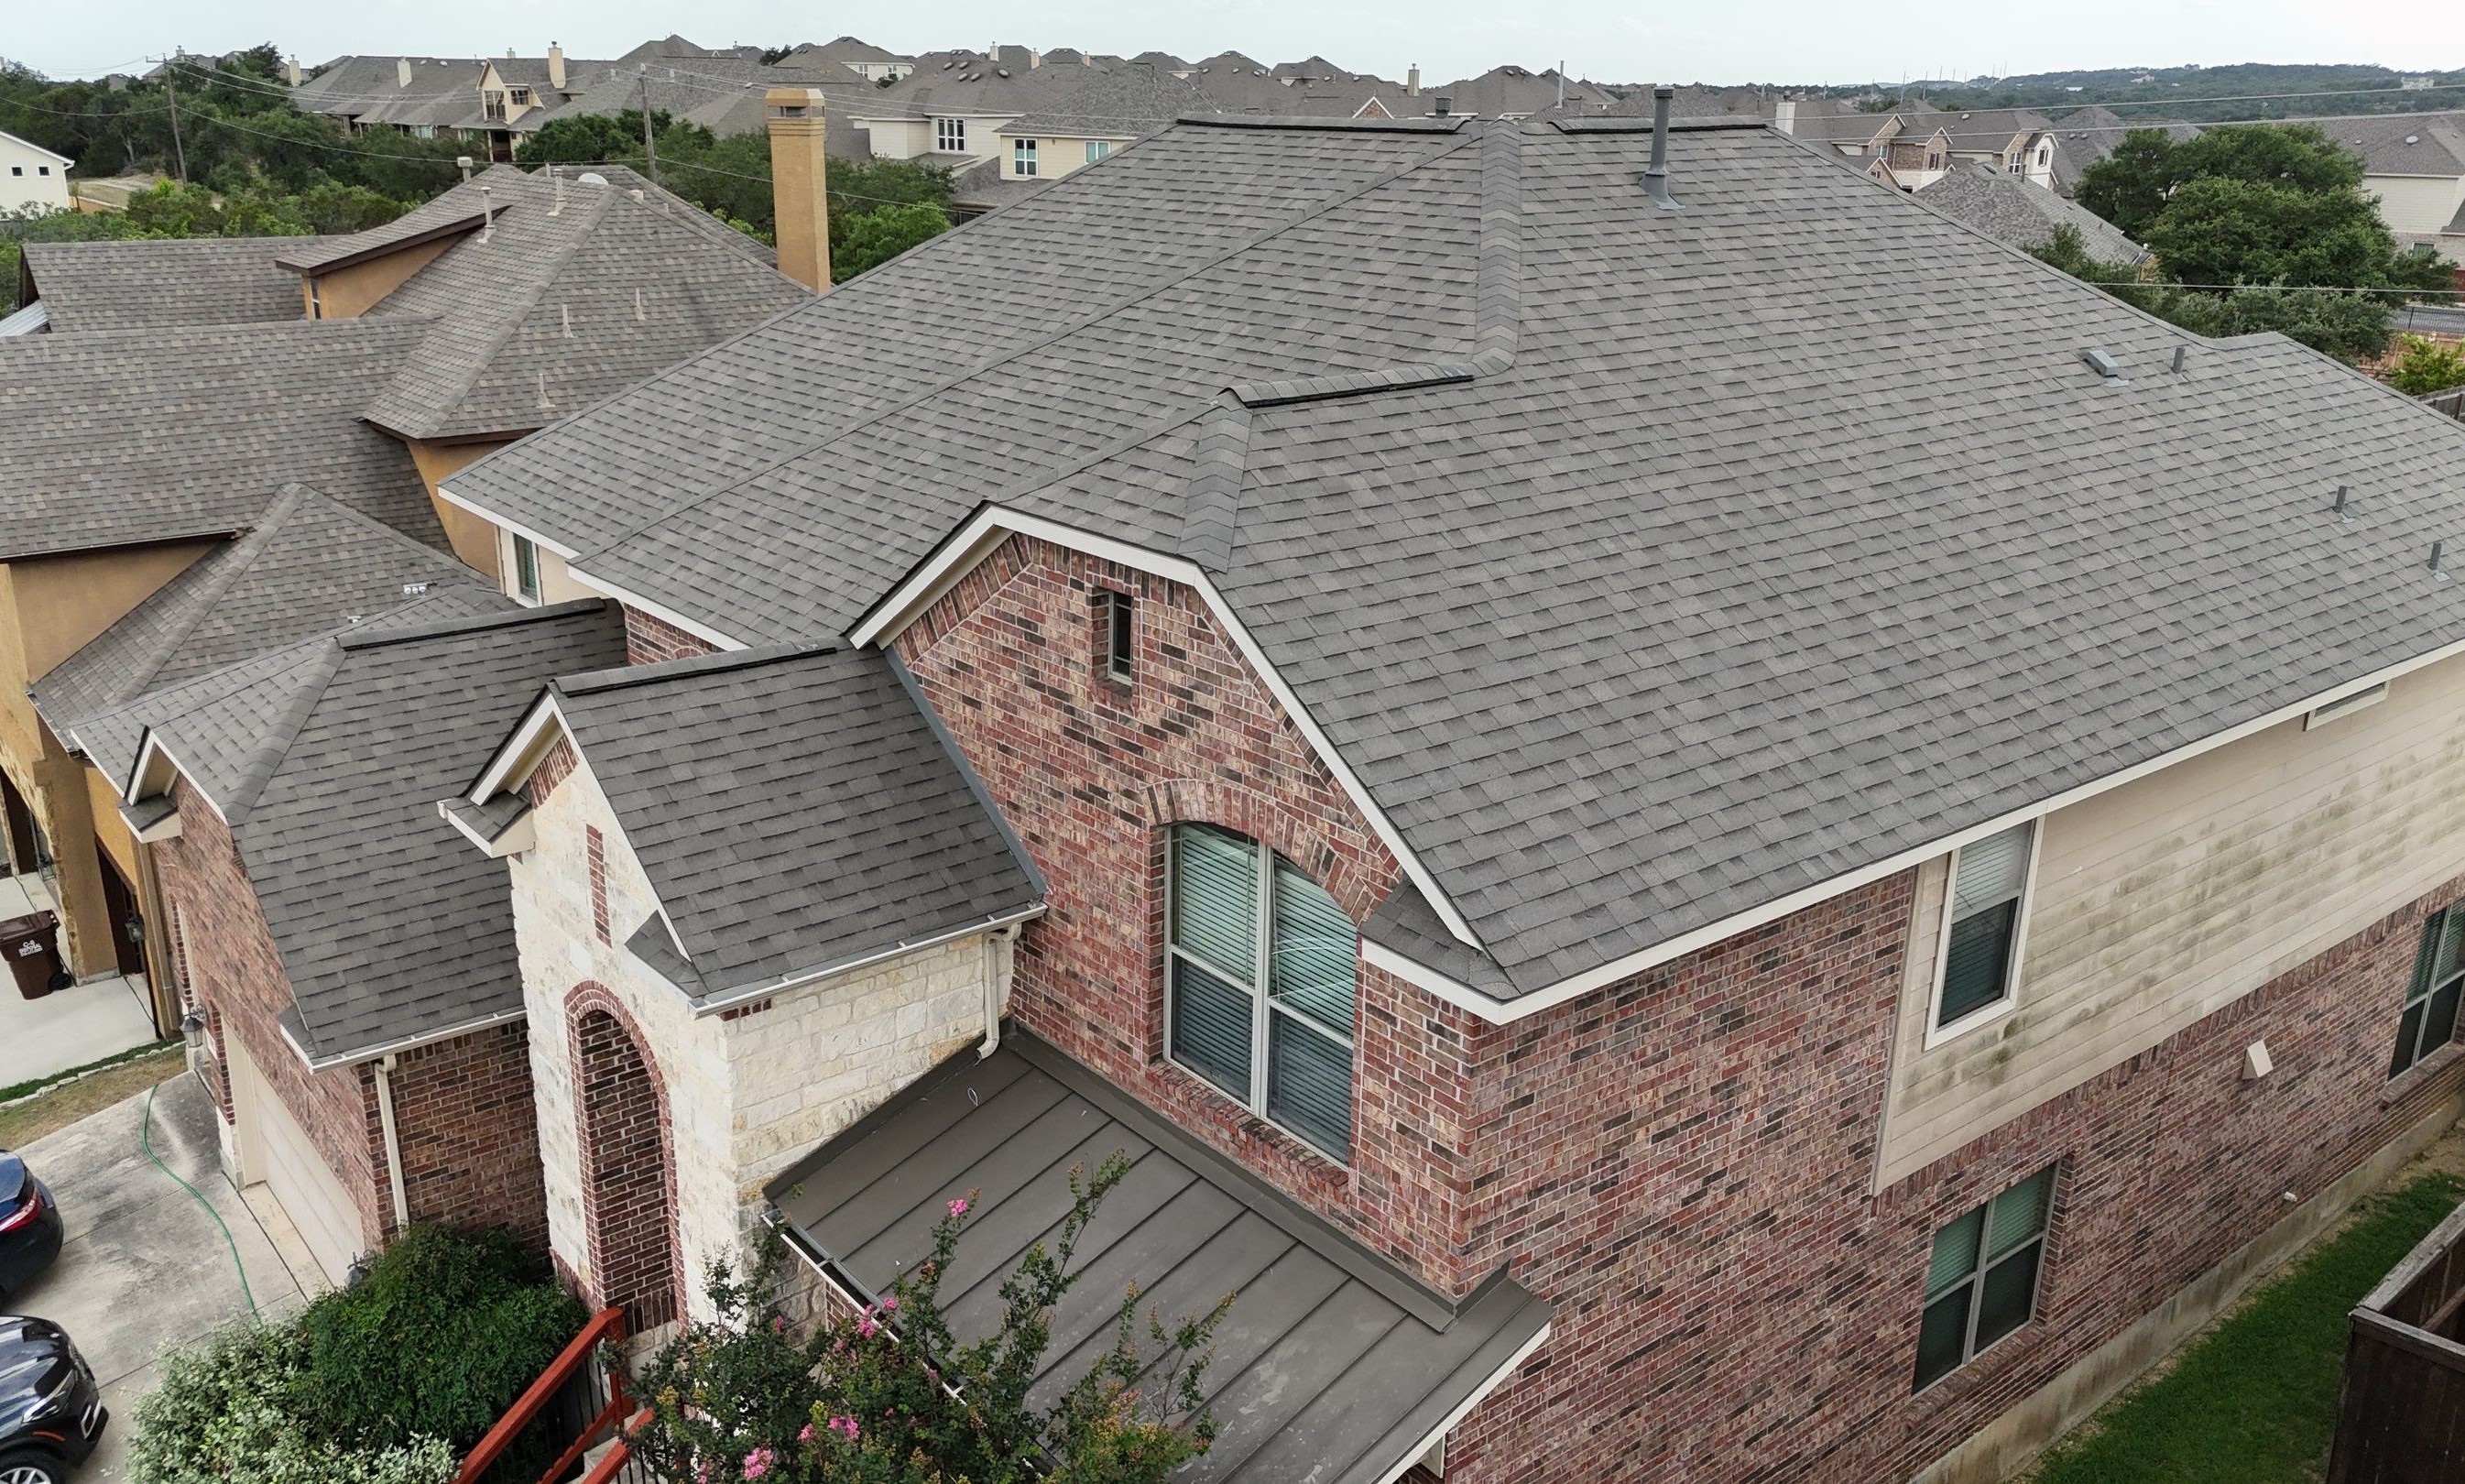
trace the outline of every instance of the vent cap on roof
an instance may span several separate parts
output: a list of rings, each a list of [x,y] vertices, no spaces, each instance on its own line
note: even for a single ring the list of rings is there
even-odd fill
[[[2095,370],[2109,384],[2121,384],[2125,381],[2119,364],[2109,353],[2100,348],[2092,347],[2080,351],[2080,360]]]

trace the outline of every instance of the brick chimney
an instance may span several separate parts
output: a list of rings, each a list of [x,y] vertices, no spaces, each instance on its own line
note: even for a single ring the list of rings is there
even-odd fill
[[[552,42],[546,53],[548,81],[551,88],[560,91],[566,90],[567,85],[565,55],[560,43]]]
[[[828,214],[824,93],[816,87],[771,87],[765,95],[770,145],[779,267],[783,273],[822,294],[832,289]]]

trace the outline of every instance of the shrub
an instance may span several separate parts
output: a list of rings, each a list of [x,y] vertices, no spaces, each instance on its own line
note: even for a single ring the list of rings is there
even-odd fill
[[[693,1325],[655,1353],[637,1383],[652,1417],[634,1435],[634,1454],[668,1480],[760,1479],[771,1484],[1021,1484],[1037,1477],[1062,1484],[1158,1484],[1207,1449],[1215,1431],[1200,1384],[1215,1330],[1232,1300],[1167,1328],[1160,1315],[1146,1320],[1157,1359],[1140,1355],[1137,1288],[1127,1290],[1117,1313],[1114,1344],[1050,1406],[1034,1407],[1028,1393],[1050,1342],[1051,1315],[1080,1274],[1071,1270],[1076,1245],[1099,1203],[1128,1171],[1118,1153],[1093,1174],[1072,1170],[1073,1206],[1051,1251],[1036,1243],[1003,1286],[1004,1321],[985,1339],[958,1345],[940,1308],[938,1287],[964,1226],[969,1202],[957,1200],[934,1229],[932,1251],[872,1308],[797,1340],[766,1301],[780,1251],[775,1237],[764,1244],[742,1280],[722,1262],[708,1274],[716,1321]],[[1153,1387],[1137,1384],[1153,1367]]]
[[[2465,385],[2465,345],[2440,343],[2418,335],[2402,336],[2402,348],[2390,371],[2390,383],[2399,390],[2419,397]]]
[[[442,1441],[432,1437],[411,1437],[395,1446],[355,1450],[330,1438],[311,1438],[301,1420],[314,1406],[307,1342],[298,1330],[250,1319],[228,1327],[200,1344],[164,1357],[159,1388],[138,1401],[129,1455],[130,1476],[144,1484],[217,1484],[236,1478],[262,1484],[443,1484],[455,1475],[458,1458]]]
[[[372,1263],[362,1282],[319,1297],[300,1319],[316,1405],[331,1435],[393,1446],[423,1435],[438,1438],[459,1451],[476,1443],[582,1327],[588,1317],[581,1302],[552,1284],[543,1266],[504,1230],[463,1232],[438,1225],[413,1226]],[[515,1449],[499,1468],[505,1477],[537,1477],[545,1456],[522,1474]]]

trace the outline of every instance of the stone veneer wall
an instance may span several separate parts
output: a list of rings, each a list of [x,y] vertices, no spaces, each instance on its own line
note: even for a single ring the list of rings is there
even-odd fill
[[[627,952],[622,942],[655,909],[651,886],[585,760],[561,743],[532,783],[538,844],[513,860],[513,897],[525,990],[551,1251],[587,1287],[591,1280],[582,1183],[585,1162],[575,1117],[566,1001],[579,985],[592,985],[633,1021],[664,1085],[677,1189],[674,1200],[689,1314],[704,1313],[700,1277],[712,1258],[737,1255],[742,1233],[761,1213],[764,1185],[803,1155],[946,1056],[965,1053],[983,1033],[984,975],[1007,954],[976,937],[917,951],[717,1013],[696,1016],[683,996]],[[595,929],[587,833],[595,826],[602,837],[604,888],[614,941],[603,944]]]
[[[1355,1160],[1346,1171],[1310,1155],[1161,1059],[1161,826],[1207,818],[1264,838],[1321,877],[1357,919],[1390,887],[1397,872],[1191,592],[1043,543],[1020,539],[999,550],[897,643],[1050,880],[1052,912],[1022,938],[1013,1008],[1021,1020],[1442,1289],[1460,1293],[1501,1265],[1555,1305],[1554,1336],[1449,1439],[1451,1481],[1903,1479],[1984,1428],[2284,1218],[2283,1191],[2318,1192],[2455,1101],[2464,1056],[2387,1084],[2385,1072],[2423,911],[2465,890],[2455,881],[2255,992],[1877,1194],[1872,1174],[1912,910],[1912,872],[1877,882],[1569,1004],[1502,1027],[1479,1020],[1366,965],[1360,979]],[[1928,1250],[1941,1224],[2051,1163],[2061,1167],[2037,1321],[1921,1396],[1909,1395]],[[1126,690],[1101,677],[1087,630],[1107,588],[1138,597],[1136,679]],[[2257,1082],[2240,1078],[2243,1047],[2265,1036],[2278,1070]]]

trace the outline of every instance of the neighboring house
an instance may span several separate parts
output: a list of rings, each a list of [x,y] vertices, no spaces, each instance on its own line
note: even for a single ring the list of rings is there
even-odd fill
[[[2313,121],[2330,137],[2363,158],[2365,188],[2378,202],[2382,218],[2403,242],[2433,242],[2465,210],[2465,113],[2400,114]]]
[[[982,210],[1006,203],[1003,188],[1019,193],[1099,162],[1144,135],[1169,125],[1177,117],[1213,114],[1222,111],[1206,91],[1167,75],[1137,69],[1089,79],[1052,109],[1025,115],[996,129],[996,159],[972,169],[954,184],[953,206]],[[968,178],[981,172],[994,174],[995,181],[979,183]]]
[[[877,159],[922,159],[957,169],[998,156],[1000,128],[1017,118],[1058,105],[1088,83],[1088,70],[1080,67],[1045,68],[1034,65],[1034,55],[1023,48],[997,48],[1000,56],[962,50],[931,53],[916,57],[914,71],[899,80],[847,100],[840,109],[868,139],[870,153]]]
[[[73,210],[73,200],[68,176],[74,161],[13,135],[0,131],[0,216]]]
[[[38,332],[0,338],[0,762],[12,869],[40,878],[61,913],[71,968],[82,979],[142,975],[167,1034],[183,1013],[147,851],[113,804],[128,762],[92,753],[85,724],[163,686],[358,618],[370,620],[440,584],[500,588],[517,605],[570,595],[560,565],[522,538],[434,498],[435,480],[481,454],[596,401],[810,296],[773,268],[767,249],[613,166],[599,184],[492,169],[381,229],[335,237],[28,243],[19,283]]]
[[[904,78],[915,70],[916,58],[890,52],[848,34],[827,43],[806,43],[795,48],[783,59],[783,64],[815,71],[826,66],[843,67],[870,82]]]
[[[237,1184],[267,1183],[332,1283],[414,1220],[504,1226],[536,1247],[546,1241],[545,1214],[506,868],[455,843],[433,801],[465,783],[467,757],[513,725],[543,677],[616,662],[623,654],[619,616],[598,601],[526,610],[475,586],[425,597],[384,620],[343,629],[155,692],[82,729],[95,748],[125,763],[122,809],[148,843],[173,929],[181,993],[205,1021],[199,1069],[218,1100],[226,1163]]]
[[[1850,159],[1869,162],[1868,172],[1905,190],[1925,189],[1960,163],[1978,163],[2051,190],[2056,183],[2056,143],[2052,122],[2032,111],[2012,109],[1947,113],[1919,100],[1905,100],[1885,113],[1859,111],[1835,99],[1794,100],[1775,105],[1775,122],[1794,137],[1830,145]]]
[[[1752,123],[1673,129],[1670,212],[1647,193],[1648,122],[1183,122],[446,479],[444,498],[538,533],[626,610],[633,673],[560,678],[447,808],[480,853],[509,857],[554,1255],[588,1296],[699,1315],[696,1264],[778,1213],[822,1283],[859,1302],[922,1253],[944,1200],[977,1201],[945,1291],[975,1333],[999,1275],[1067,1204],[1066,1171],[1124,1152],[1096,1266],[1055,1318],[1074,1353],[1136,1280],[1168,1315],[1237,1295],[1209,1382],[1223,1431],[1191,1478],[1393,1480],[1417,1460],[1450,1480],[1998,1477],[2455,1120],[2465,855],[2436,805],[2465,784],[2453,723],[2465,690],[2465,600],[2426,561],[2465,491],[2465,429],[2278,337],[2190,337]],[[946,306],[1018,303],[1033,311],[998,324]]]
[[[1572,108],[1608,108],[1621,101],[1617,94],[1588,82],[1562,78],[1555,69],[1531,70],[1509,64],[1497,67],[1481,75],[1426,90],[1417,100],[1424,106],[1411,112],[1422,114],[1449,113],[1477,117],[1519,120],[1563,104]]]
[[[1979,162],[1965,162],[1917,193],[1924,203],[2002,242],[2030,252],[2044,247],[2065,225],[2076,230],[2087,252],[2100,262],[2135,265],[2148,257],[2147,251],[2109,223],[2064,195],[2028,184],[2025,178]]]

